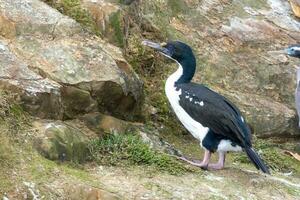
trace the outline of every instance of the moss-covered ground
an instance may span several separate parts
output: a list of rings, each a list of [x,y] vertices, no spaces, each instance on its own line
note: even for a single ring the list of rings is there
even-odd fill
[[[191,171],[191,169],[186,167],[171,156],[161,152],[151,149],[149,145],[143,142],[138,136],[130,134],[125,134],[115,135],[111,134],[103,138],[97,139],[92,141],[89,146],[93,160],[97,161],[98,164],[106,165],[119,166],[126,166],[130,165],[145,166],[151,167],[154,169],[169,173],[175,175],[182,174],[185,172]]]

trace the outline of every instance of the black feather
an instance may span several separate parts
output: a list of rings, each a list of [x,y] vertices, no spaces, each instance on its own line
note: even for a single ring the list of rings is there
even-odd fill
[[[269,170],[268,168],[260,157],[255,151],[253,148],[249,147],[245,147],[245,150],[247,155],[252,162],[256,167],[258,169],[264,172],[265,173],[270,174]]]
[[[249,146],[251,147],[251,133],[249,128],[245,120],[243,122],[241,113],[237,107],[227,99],[221,95],[200,84],[192,83],[185,83],[181,84],[176,84],[176,88],[181,89],[181,93],[179,103],[182,108],[196,121],[212,130],[215,134],[219,134],[224,136],[232,141],[242,147]],[[201,106],[196,102],[203,102],[203,106]]]

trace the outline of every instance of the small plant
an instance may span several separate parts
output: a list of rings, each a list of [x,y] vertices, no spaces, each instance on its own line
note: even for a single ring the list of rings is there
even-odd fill
[[[120,165],[124,164],[139,165],[144,165],[151,166],[160,170],[168,172],[171,174],[179,174],[189,170],[183,166],[183,165],[172,158],[166,154],[153,150],[137,136],[131,134],[119,135],[115,135],[111,134],[106,136],[103,138],[94,140],[90,143],[89,148],[91,153],[92,159],[102,164],[109,165]]]
[[[98,29],[96,24],[91,15],[87,10],[82,8],[80,0],[63,0],[59,1],[55,0],[44,0],[44,2],[51,6],[55,8],[63,14],[68,16],[72,18],[82,25],[84,28],[93,33],[99,36],[101,35],[99,29]]]
[[[113,39],[116,41],[114,41],[119,47],[123,48],[124,46],[124,35],[122,29],[121,19],[120,15],[121,15],[120,11],[114,14],[110,17],[110,23],[112,27],[114,30],[114,34]]]
[[[10,133],[16,134],[25,127],[28,126],[29,119],[30,119],[27,114],[20,105],[17,101],[17,95],[4,91],[0,90],[0,125],[3,125],[8,128],[4,129],[1,130],[4,134],[8,129]]]
[[[182,12],[184,12],[185,9],[187,9],[187,7],[184,1],[180,0],[175,0],[177,1],[172,0],[168,0],[168,2],[167,2],[169,7],[170,7],[173,12],[174,15],[176,15]]]

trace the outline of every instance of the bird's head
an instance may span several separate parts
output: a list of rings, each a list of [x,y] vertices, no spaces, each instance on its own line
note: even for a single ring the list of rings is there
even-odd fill
[[[296,45],[290,45],[286,50],[285,48],[285,53],[290,56],[300,58],[300,45],[298,44],[294,44]]]
[[[194,75],[196,67],[196,60],[192,50],[190,46],[182,42],[178,41],[170,41],[166,43],[161,44],[147,40],[146,40],[141,43],[144,45],[152,48],[159,52],[168,58],[174,60],[181,66],[183,70],[183,74],[179,80],[176,82],[187,82],[191,81],[191,80]]]
[[[146,40],[142,42],[142,44],[150,47],[156,50],[165,56],[178,62],[178,63],[182,63],[184,61],[190,60],[195,61],[195,58],[192,50],[191,47],[184,43],[179,41],[170,41],[166,43],[161,43],[161,44],[147,40]]]

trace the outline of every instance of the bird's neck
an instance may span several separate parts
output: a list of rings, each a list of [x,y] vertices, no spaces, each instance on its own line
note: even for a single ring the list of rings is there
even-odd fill
[[[189,83],[192,79],[195,73],[196,63],[194,59],[190,59],[192,60],[185,60],[178,62],[177,62],[179,66],[178,70],[176,72],[178,75],[181,71],[181,73],[177,80],[176,79],[176,83]]]

